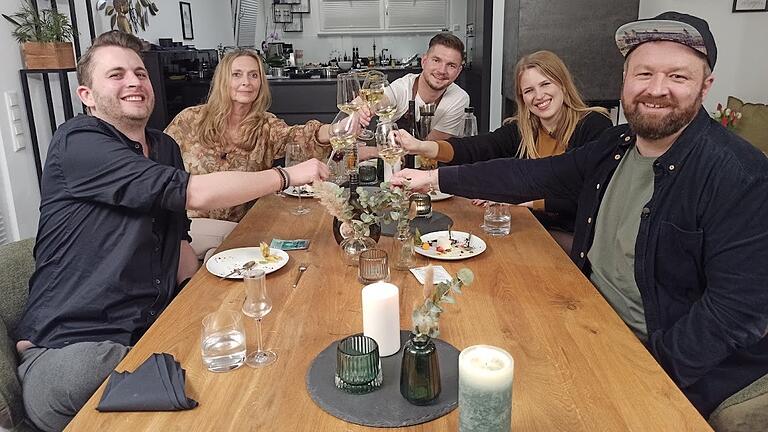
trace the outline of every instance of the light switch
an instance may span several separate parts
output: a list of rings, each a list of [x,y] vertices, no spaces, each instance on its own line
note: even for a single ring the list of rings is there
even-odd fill
[[[8,106],[10,107],[19,106],[19,102],[18,93],[14,91],[8,91],[6,92],[5,93],[7,107]]]

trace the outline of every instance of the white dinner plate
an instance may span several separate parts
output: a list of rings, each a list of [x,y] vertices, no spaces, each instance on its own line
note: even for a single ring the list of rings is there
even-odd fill
[[[429,249],[425,249],[420,245],[416,245],[415,251],[424,256],[440,260],[459,260],[473,257],[479,255],[487,249],[486,243],[480,238],[473,234],[470,241],[470,246],[467,250],[463,245],[470,234],[459,231],[451,231],[451,237],[453,246],[452,249],[446,252],[437,252],[437,242],[438,238],[448,238],[448,231],[437,231],[421,235],[421,241],[429,243]]]
[[[298,197],[300,192],[302,198],[314,198],[314,193],[311,185],[305,185],[302,190],[296,187],[291,186],[284,190],[284,194],[294,197]]]
[[[289,259],[289,255],[285,251],[278,249],[270,248],[270,255],[279,257],[279,260],[275,262],[265,262],[260,247],[244,247],[227,250],[220,252],[212,256],[206,263],[206,269],[211,273],[219,277],[223,277],[231,273],[233,270],[242,268],[245,263],[252,260],[257,262],[255,267],[264,270],[266,274],[272,273],[286,265]],[[242,274],[234,273],[229,279],[242,279]]]
[[[436,190],[429,193],[430,198],[432,202],[435,202],[445,200],[450,198],[454,196],[453,195],[445,193]]]

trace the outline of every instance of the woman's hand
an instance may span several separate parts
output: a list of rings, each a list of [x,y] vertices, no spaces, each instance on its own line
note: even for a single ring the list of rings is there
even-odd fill
[[[404,169],[394,174],[390,181],[392,185],[401,186],[407,183],[411,189],[420,192],[429,192],[438,189],[439,181],[438,170],[432,170],[428,171],[409,169]]]
[[[289,180],[290,186],[299,186],[311,183],[316,180],[324,180],[328,178],[330,173],[327,165],[314,158],[298,164],[284,169],[289,175]]]

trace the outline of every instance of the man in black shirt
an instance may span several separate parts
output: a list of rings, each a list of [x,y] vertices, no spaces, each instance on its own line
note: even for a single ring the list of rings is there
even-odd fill
[[[240,204],[292,185],[300,185],[328,175],[327,166],[314,159],[294,167],[256,172],[222,172],[196,176],[185,173],[177,144],[162,132],[145,128],[154,106],[154,92],[139,52],[141,45],[139,38],[119,32],[109,32],[99,36],[78,63],[78,95],[91,114],[69,120],[58,128],[50,145],[42,180],[41,213],[35,250],[36,270],[30,281],[30,292],[27,307],[15,333],[21,360],[19,374],[22,380],[24,401],[28,417],[41,430],[61,430],[174,297],[181,281],[191,277],[199,265],[189,243],[187,209],[212,209]]]
[[[593,142],[561,156],[531,160],[498,159],[471,165],[445,167],[431,172],[405,170],[398,173],[395,182],[408,178],[415,188],[437,187],[448,193],[507,202],[522,202],[538,198],[579,198],[572,258],[703,416],[709,417],[726,398],[749,399],[752,385],[768,382],[768,160],[763,153],[710,118],[701,104],[712,84],[718,48],[705,20],[676,12],[666,12],[652,19],[638,21],[621,26],[614,37],[625,58],[622,103],[629,124],[609,129]],[[754,410],[739,430],[765,430],[766,410]]]

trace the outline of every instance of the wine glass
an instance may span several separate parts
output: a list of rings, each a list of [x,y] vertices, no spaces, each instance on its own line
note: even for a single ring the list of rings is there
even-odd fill
[[[294,142],[287,145],[285,155],[285,161],[286,167],[297,165],[305,161],[307,158],[304,154],[301,145],[298,143]],[[309,213],[311,209],[302,205],[301,197],[304,192],[304,186],[300,186],[292,188],[298,197],[298,206],[291,210],[291,213],[295,215],[303,215]]]
[[[344,73],[337,76],[337,106],[339,110],[351,115],[355,113],[360,109],[364,102],[360,96],[360,84],[355,73]]]
[[[384,122],[391,122],[396,114],[398,106],[394,90],[391,87],[388,81],[386,79],[372,83],[369,89],[369,104],[372,111],[379,116],[380,120]]]
[[[378,151],[381,158],[391,166],[391,174],[395,174],[395,166],[400,160],[403,155],[405,155],[406,151],[395,138],[395,134],[394,131],[398,129],[396,124],[393,122],[380,122],[377,126],[374,135]]]
[[[245,363],[249,366],[256,368],[267,366],[275,362],[277,358],[277,354],[269,350],[263,350],[262,341],[262,326],[261,321],[272,309],[272,303],[267,294],[265,273],[263,269],[254,268],[242,272],[245,285],[246,297],[242,306],[242,311],[247,317],[255,318],[257,322],[258,340],[257,350],[247,355]]]
[[[386,77],[381,71],[372,70],[365,73],[365,78],[359,93],[361,98],[371,109],[372,103],[370,96],[371,94],[370,89],[372,84],[381,81],[386,80]],[[369,140],[373,138],[373,134],[369,129],[364,129],[359,136],[362,140]]]

